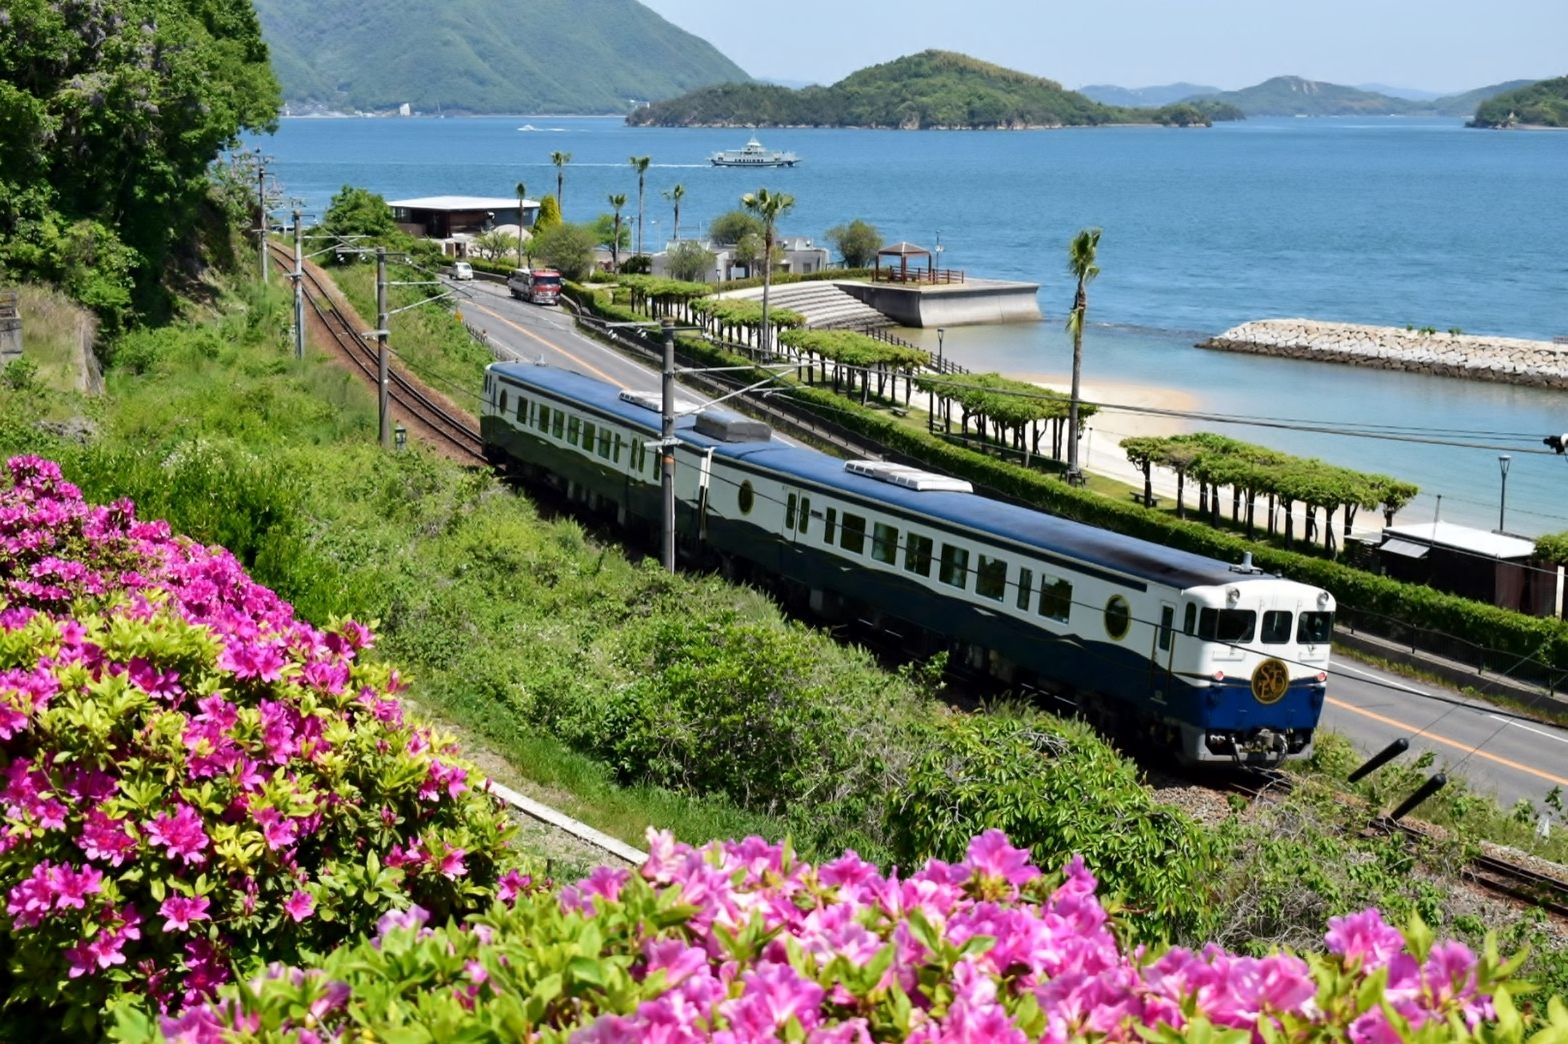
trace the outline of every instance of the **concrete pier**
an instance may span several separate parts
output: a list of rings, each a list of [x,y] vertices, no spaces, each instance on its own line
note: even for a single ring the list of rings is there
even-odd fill
[[[855,281],[837,281],[836,286],[903,326],[925,328],[1008,322],[1038,321],[1042,318],[1037,299],[1039,284],[998,280],[968,279],[961,283],[874,283]]]
[[[1269,319],[1245,323],[1198,344],[1200,348],[1325,361],[1368,367],[1568,390],[1568,344],[1531,340],[1294,319]]]

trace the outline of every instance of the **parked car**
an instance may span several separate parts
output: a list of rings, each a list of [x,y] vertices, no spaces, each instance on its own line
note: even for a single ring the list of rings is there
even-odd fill
[[[458,261],[453,263],[451,273],[451,278],[460,281],[469,281],[474,279],[474,273],[471,264],[465,261]]]

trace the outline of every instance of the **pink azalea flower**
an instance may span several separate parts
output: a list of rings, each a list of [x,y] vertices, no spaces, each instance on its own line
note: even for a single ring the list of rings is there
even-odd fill
[[[312,915],[315,909],[315,900],[307,891],[297,890],[284,902],[284,912],[296,923],[304,921],[308,917]]]
[[[163,932],[185,931],[189,929],[191,922],[210,919],[207,912],[210,905],[209,900],[203,896],[189,897],[171,895],[165,899],[158,912],[165,918]]]
[[[1353,965],[1365,964],[1373,968],[1385,965],[1404,949],[1405,940],[1398,930],[1387,925],[1377,909],[1369,909],[1359,913],[1330,919],[1330,927],[1324,938],[1329,951],[1342,956]]]
[[[200,817],[193,807],[178,801],[174,815],[160,812],[142,826],[143,832],[150,844],[164,848],[170,857],[177,858],[188,864],[196,865],[206,861],[202,853],[207,847],[209,842]]]

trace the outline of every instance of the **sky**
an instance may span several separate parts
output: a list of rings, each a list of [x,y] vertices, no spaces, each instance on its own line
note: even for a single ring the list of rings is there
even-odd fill
[[[786,5],[753,7],[745,0],[641,0],[669,21],[708,40],[754,77],[829,84],[857,69],[930,48],[952,50],[1075,87],[1093,83],[1140,87],[1184,81],[1236,90],[1282,74],[1349,85],[1374,83],[1451,93],[1514,79],[1540,79],[1568,74],[1568,0],[1321,0],[990,0],[791,0]]]

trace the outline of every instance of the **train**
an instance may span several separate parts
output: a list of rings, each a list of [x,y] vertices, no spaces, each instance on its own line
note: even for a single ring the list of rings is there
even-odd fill
[[[676,425],[676,529],[682,553],[765,576],[828,618],[860,619],[995,676],[1003,684],[1056,696],[1108,733],[1168,755],[1182,765],[1272,765],[1309,754],[1326,694],[1336,600],[1327,590],[1266,574],[1245,562],[1226,563],[979,495],[967,481],[888,461],[841,459],[782,438],[765,423],[717,406],[683,400]],[[486,457],[526,481],[544,482],[628,528],[659,531],[661,397],[544,364],[494,363],[485,373],[481,428]]]

